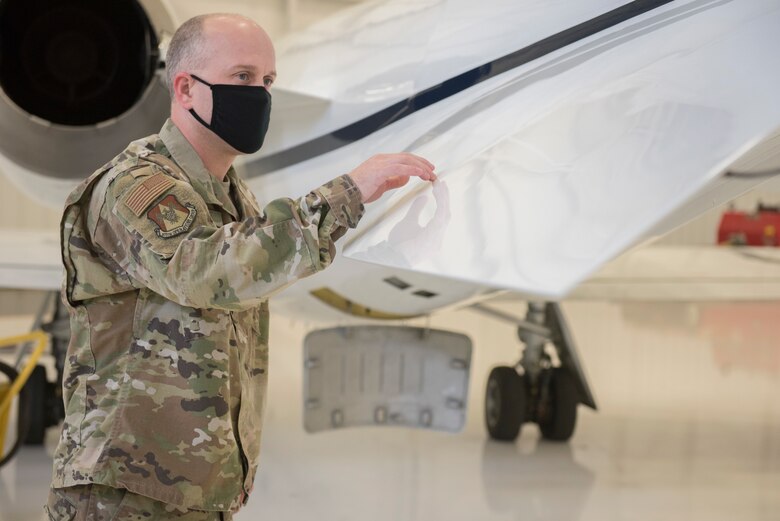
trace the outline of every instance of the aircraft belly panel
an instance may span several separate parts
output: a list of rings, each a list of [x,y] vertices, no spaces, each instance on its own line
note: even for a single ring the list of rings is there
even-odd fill
[[[310,432],[357,426],[400,426],[456,432],[461,430],[465,422],[472,344],[468,336],[444,331],[406,327],[365,326],[361,327],[327,329],[309,333],[304,342],[305,373],[304,384],[304,427]]]

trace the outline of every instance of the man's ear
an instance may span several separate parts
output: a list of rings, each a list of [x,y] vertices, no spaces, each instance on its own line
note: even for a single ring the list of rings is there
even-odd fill
[[[178,72],[173,79],[173,90],[174,96],[178,104],[182,106],[185,110],[189,110],[193,106],[191,90],[194,84],[194,81],[190,75],[184,72]]]

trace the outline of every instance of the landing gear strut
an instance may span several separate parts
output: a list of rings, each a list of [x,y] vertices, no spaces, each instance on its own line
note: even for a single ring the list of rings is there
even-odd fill
[[[596,410],[596,404],[581,367],[574,343],[558,304],[531,302],[525,319],[520,319],[477,303],[473,308],[482,313],[517,325],[519,339],[525,346],[521,359],[515,367],[503,366],[495,367],[491,372],[488,379],[485,402],[485,422],[491,438],[504,441],[514,441],[518,436],[523,423],[537,423],[545,440],[568,441],[576,428],[577,406],[581,403]],[[550,352],[544,348],[552,344],[561,366],[555,367]]]

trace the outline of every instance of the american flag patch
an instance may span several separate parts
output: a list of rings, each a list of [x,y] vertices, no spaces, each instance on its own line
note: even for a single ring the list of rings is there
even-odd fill
[[[158,173],[145,180],[133,189],[125,199],[126,206],[138,217],[148,208],[155,199],[176,184],[169,176],[163,173]]]

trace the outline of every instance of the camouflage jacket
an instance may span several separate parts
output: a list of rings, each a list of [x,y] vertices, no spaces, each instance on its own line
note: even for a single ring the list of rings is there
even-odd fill
[[[261,211],[246,184],[230,169],[230,193],[207,170],[177,127],[169,120],[158,134],[137,141],[77,187],[67,200],[61,225],[62,254],[66,271],[62,294],[71,312],[71,336],[64,378],[66,418],[55,456],[53,487],[94,483],[120,488],[189,509],[235,511],[245,500],[256,472],[268,370],[268,297],[296,280],[326,268],[335,252],[334,242],[359,221],[363,211],[359,190],[348,176],[339,177],[297,200],[277,199]]]

